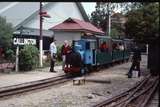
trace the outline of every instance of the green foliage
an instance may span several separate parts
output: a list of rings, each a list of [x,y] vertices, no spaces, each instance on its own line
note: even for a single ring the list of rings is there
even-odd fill
[[[149,42],[149,41],[154,39],[155,41],[159,36],[159,3],[143,3],[139,8],[129,11],[126,16],[128,17],[128,20],[125,25],[126,27],[126,33],[128,37],[133,38],[137,41],[141,42],[145,42],[145,41]]]
[[[120,8],[122,9],[121,12],[122,13],[125,13],[127,10],[129,10],[129,8],[131,4],[132,3],[124,3],[126,2],[122,3],[113,3],[105,2],[107,3],[101,2],[97,2],[95,11],[92,12],[91,15],[90,19],[91,23],[95,25],[96,27],[100,28],[105,32],[107,31],[108,33],[108,22],[109,16],[108,18],[109,14],[111,14],[109,15],[113,14],[113,13],[116,9],[120,9]],[[126,9],[126,11],[124,12],[124,9]],[[117,29],[116,27],[117,31],[119,28]]]
[[[100,4],[97,4],[95,8],[97,9],[91,13],[91,18],[90,16],[91,23],[98,27],[98,28],[102,28],[103,31],[106,31],[106,14],[107,14],[104,9],[101,9]]]
[[[112,30],[111,28],[111,37],[114,38],[119,38],[119,31],[117,29],[113,28]]]
[[[13,49],[6,49],[5,54],[6,59],[11,61],[14,62],[15,60],[15,51],[14,53]]]
[[[31,70],[38,66],[38,55],[39,53],[38,49],[34,46],[30,45],[26,45],[23,47],[24,48],[20,50],[19,61],[19,66],[20,70],[22,70],[26,71]]]
[[[91,18],[90,19],[92,24],[93,24],[99,28],[101,28],[105,33],[106,31],[108,26],[107,25],[108,17],[109,13],[110,15],[111,13],[118,5],[115,3],[109,3],[97,2],[96,6],[95,9],[96,7],[95,12],[94,10],[91,14]]]
[[[6,19],[2,17],[0,17],[0,46],[4,49],[5,59],[12,61],[15,59],[15,55],[12,47],[12,39],[13,36],[12,32],[13,34],[13,29],[11,24],[6,22]]]
[[[13,34],[12,36],[13,30],[12,25],[9,23],[7,23],[5,18],[1,17],[0,18],[0,44],[4,49],[5,50],[8,48],[10,48],[12,43],[12,38]]]

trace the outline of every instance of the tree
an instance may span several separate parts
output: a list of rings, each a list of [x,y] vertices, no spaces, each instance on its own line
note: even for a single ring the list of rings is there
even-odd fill
[[[91,15],[90,19],[91,23],[98,27],[99,28],[103,30],[103,31],[108,33],[109,32],[108,28],[109,30],[109,15],[111,16],[113,13],[113,11],[119,8],[121,8],[121,13],[124,13],[128,11],[126,10],[128,10],[132,7],[133,9],[133,6],[130,6],[134,4],[130,3],[125,3],[127,2],[122,3],[118,3],[102,2],[97,2],[96,4],[95,11],[92,12]],[[111,25],[115,31],[116,28],[118,31],[123,29],[120,29],[120,27],[116,26],[112,26],[112,23]],[[112,29],[111,32],[113,31]],[[124,11],[125,9],[126,11]]]
[[[111,31],[111,37],[114,38],[119,38],[119,32],[116,28],[112,28]]]
[[[125,25],[126,27],[126,34],[128,37],[133,38],[137,41],[142,42],[149,42],[151,40],[155,39],[159,37],[159,3],[143,3],[139,8],[129,11],[126,15],[128,19]]]
[[[111,37],[116,38],[120,38],[118,39],[123,38],[124,38],[125,34],[125,29],[124,24],[120,23],[113,23],[112,21],[111,32]],[[116,32],[116,33],[115,34],[115,32]],[[113,34],[115,35],[112,35]]]
[[[11,33],[13,33],[13,29],[11,24],[6,22],[6,19],[2,17],[0,17],[0,46],[3,47],[4,51],[5,51],[5,54],[8,54],[6,52],[8,52],[8,50],[11,51],[11,50],[8,49],[11,48],[12,42],[12,38],[13,34]]]
[[[109,15],[111,15],[112,11],[119,5],[116,3],[111,3],[97,2],[96,5],[96,10],[91,13],[91,18],[90,19],[92,24],[93,24],[99,28],[101,28],[105,33],[107,31],[108,25],[107,27],[108,23]]]
[[[159,64],[160,63],[159,56],[160,52],[159,43],[160,42],[159,35],[159,3],[153,2],[155,3],[144,3],[139,6],[139,7],[128,12],[126,16],[128,17],[128,20],[126,24],[126,33],[128,37],[133,38],[134,38],[136,42],[143,43],[141,42],[149,44],[148,53],[148,67],[150,70],[152,75],[157,75],[159,72],[160,67]]]

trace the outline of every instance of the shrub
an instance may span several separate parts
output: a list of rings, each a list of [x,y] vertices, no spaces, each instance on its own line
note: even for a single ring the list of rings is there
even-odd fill
[[[10,48],[12,44],[13,30],[14,30],[12,24],[11,23],[7,23],[7,22],[6,18],[0,16],[0,46],[2,46],[5,51],[7,49],[5,48]]]
[[[20,50],[19,59],[19,69],[22,70],[26,71],[34,69],[36,67],[37,67],[38,63],[38,59],[39,51],[38,50],[35,46],[27,45],[23,47],[24,48]]]
[[[15,53],[13,49],[6,49],[5,53],[5,57],[6,59],[11,61],[14,62],[15,60]]]
[[[57,46],[57,59],[58,61],[62,61],[61,51],[61,47],[63,46]]]

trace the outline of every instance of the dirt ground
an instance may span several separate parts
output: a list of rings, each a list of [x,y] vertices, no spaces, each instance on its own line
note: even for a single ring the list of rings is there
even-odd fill
[[[127,73],[128,72],[130,65],[131,67],[131,62],[127,62],[129,63],[124,63],[116,66],[101,70],[99,72],[95,72],[85,77],[86,79],[86,83],[81,85],[73,85],[73,81],[68,82],[61,86],[51,87],[47,89],[39,91],[33,92],[35,93],[30,93],[23,95],[15,96],[11,98],[4,100],[0,100],[0,107],[90,107],[99,102],[103,100],[111,97],[127,89],[137,82],[144,78],[143,77],[142,75],[140,78],[127,78],[126,72]],[[144,73],[149,71],[146,71],[146,64],[147,60],[146,56],[143,56],[142,59],[141,65],[141,69]]]

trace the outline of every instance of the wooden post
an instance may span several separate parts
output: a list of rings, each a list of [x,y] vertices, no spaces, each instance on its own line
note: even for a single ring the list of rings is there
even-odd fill
[[[42,14],[42,2],[40,2],[40,13],[39,11],[40,19],[40,33],[39,46],[39,51],[40,51],[39,55],[39,59],[40,63],[39,61],[40,67],[43,67],[43,62],[42,58],[43,52],[43,43],[42,30],[42,19],[43,21]]]
[[[16,54],[16,68],[15,69],[17,73],[19,70],[19,45],[17,43]]]

